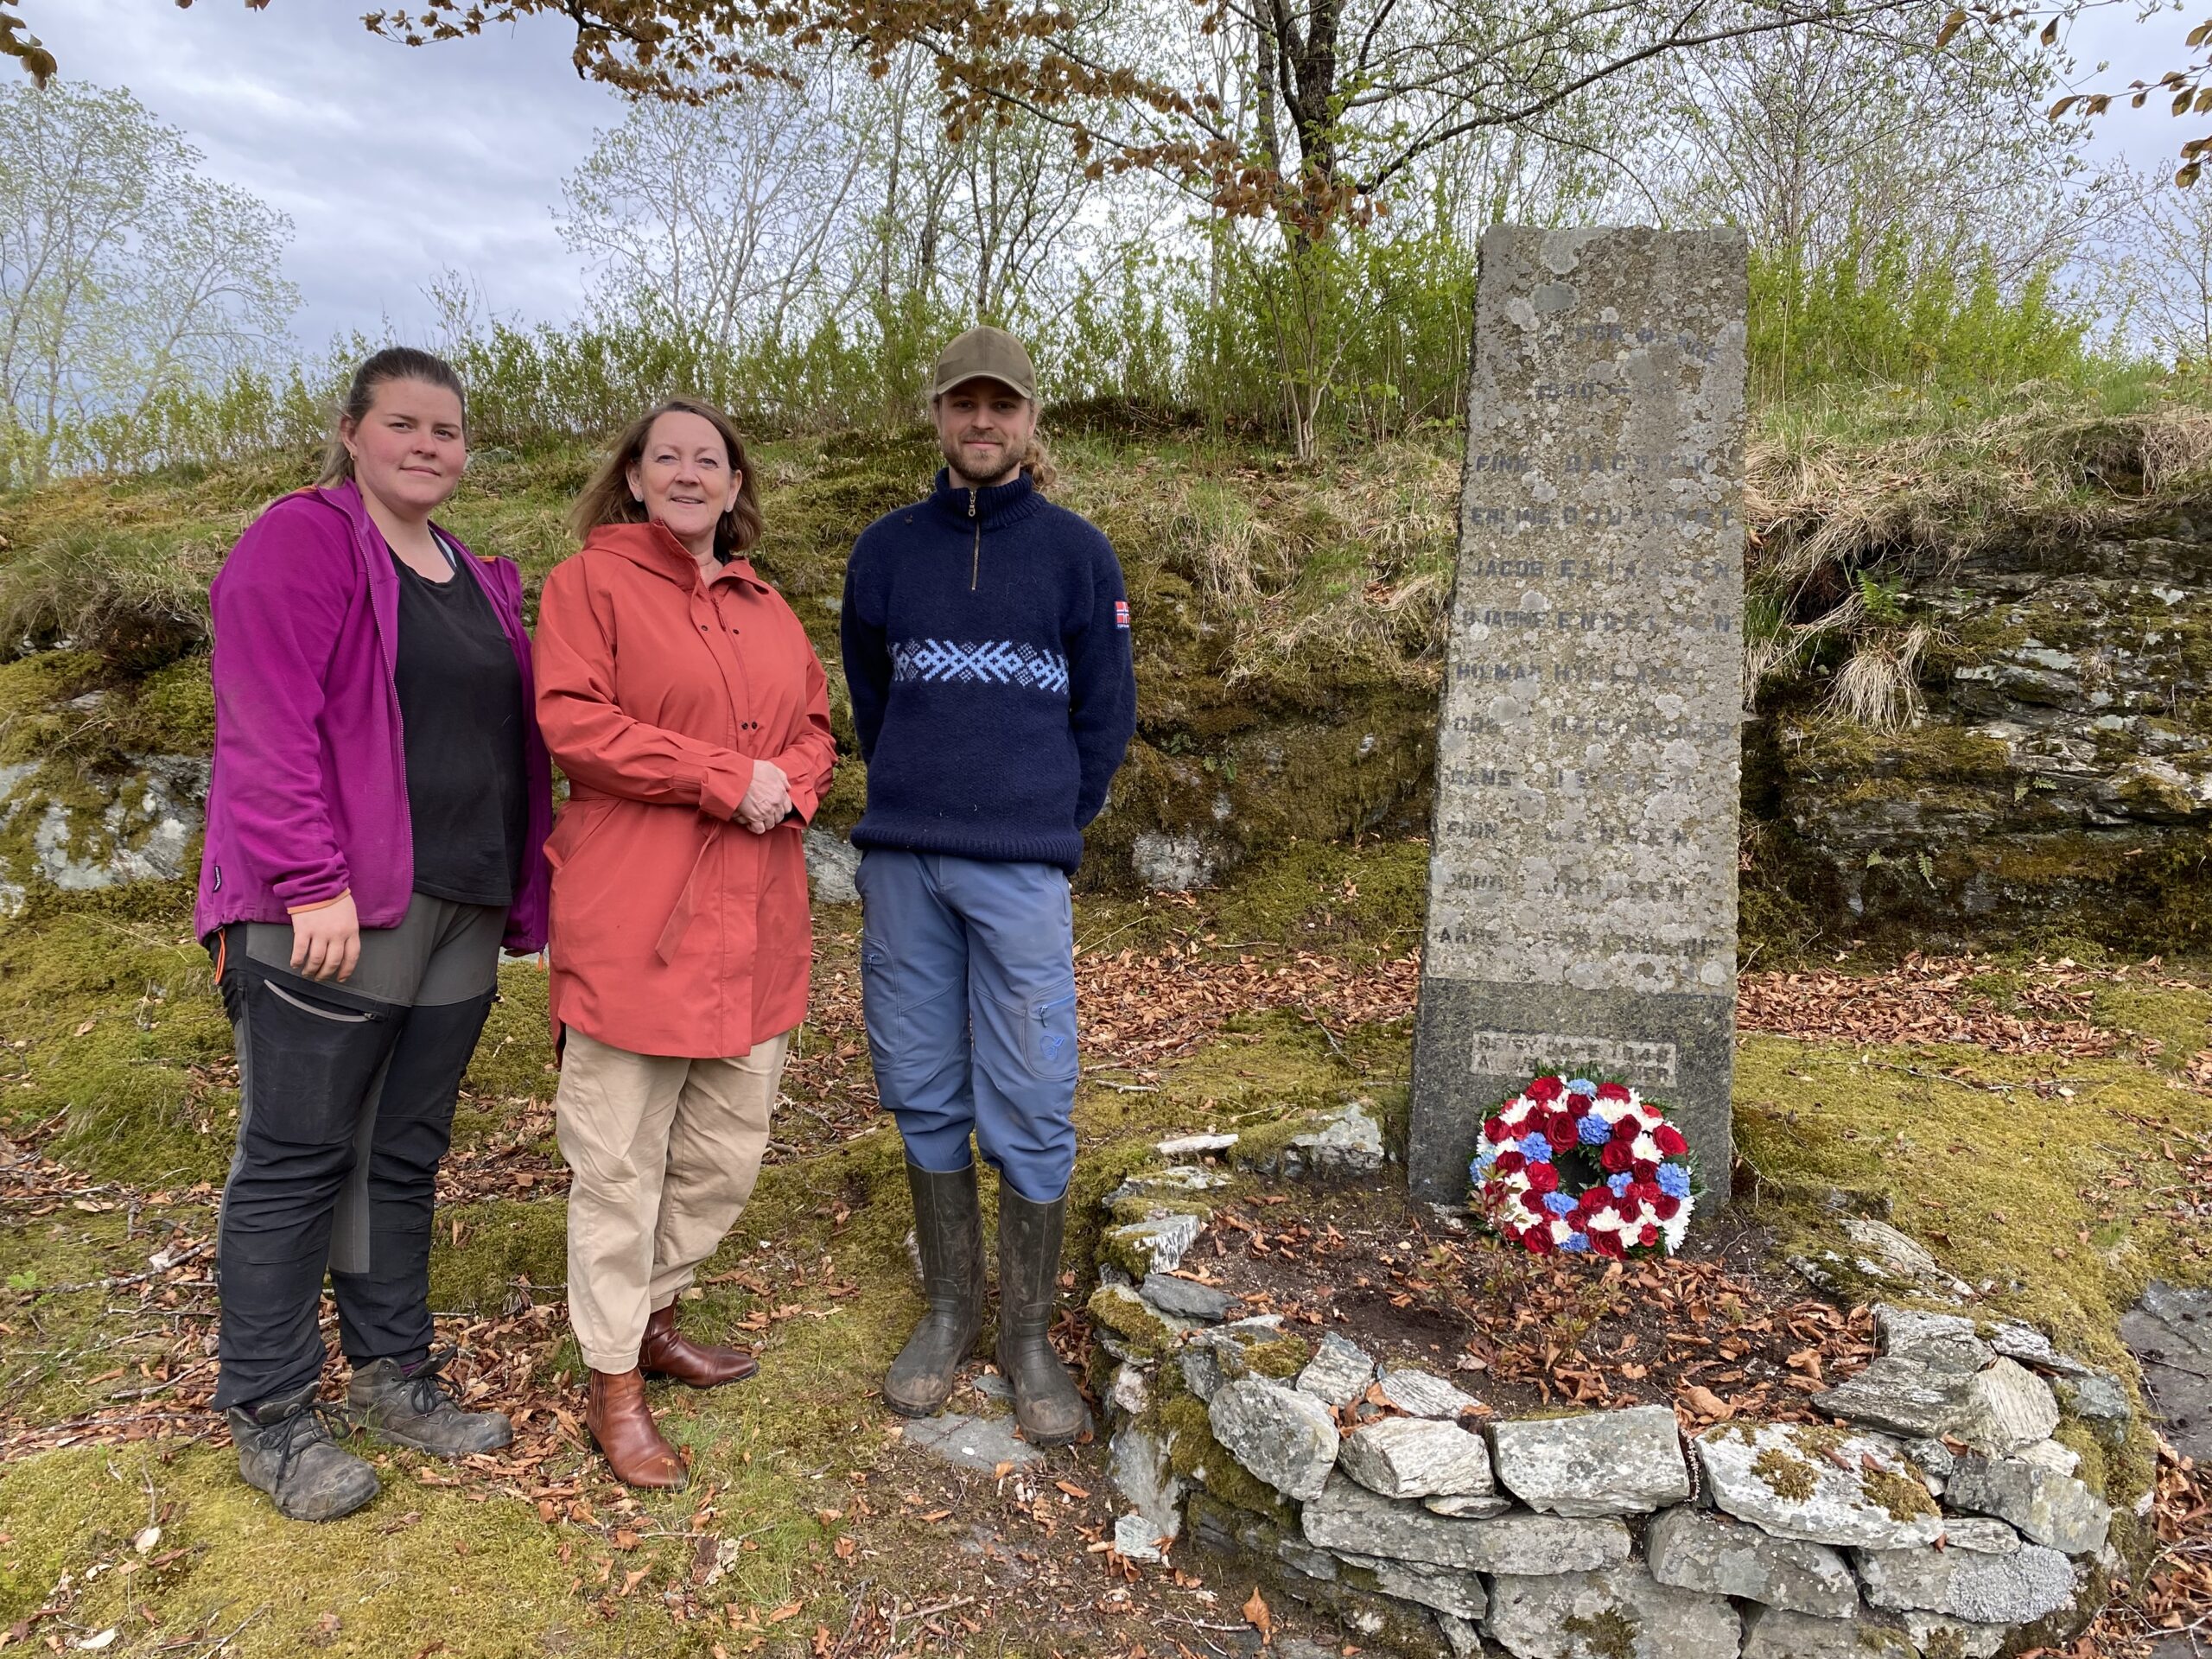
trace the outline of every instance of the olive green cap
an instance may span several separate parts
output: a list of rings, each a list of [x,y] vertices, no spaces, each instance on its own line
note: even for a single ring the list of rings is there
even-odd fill
[[[1026,349],[1012,334],[996,327],[983,326],[967,330],[950,343],[938,359],[932,375],[932,397],[941,397],[968,380],[990,378],[1013,388],[1027,399],[1036,402],[1035,373]]]

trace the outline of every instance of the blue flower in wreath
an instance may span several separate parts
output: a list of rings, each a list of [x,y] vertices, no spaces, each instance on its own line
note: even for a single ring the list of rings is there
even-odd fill
[[[1661,1189],[1666,1195],[1677,1199],[1688,1199],[1691,1193],[1691,1182],[1688,1172],[1681,1164],[1665,1163],[1659,1167],[1656,1179]]]
[[[1517,1144],[1516,1148],[1526,1160],[1531,1163],[1552,1161],[1552,1148],[1550,1141],[1542,1135],[1532,1133],[1524,1136]]]
[[[1580,1141],[1586,1146],[1603,1146],[1611,1138],[1611,1124],[1593,1112],[1578,1120],[1577,1128]]]
[[[1588,1098],[1594,1098],[1597,1092],[1597,1084],[1586,1079],[1578,1078],[1568,1082],[1566,1086],[1567,1091]]]
[[[1615,1197],[1619,1198],[1624,1196],[1632,1181],[1632,1175],[1624,1172],[1613,1174],[1608,1178],[1606,1185]]]
[[[1587,1252],[1590,1249],[1590,1242],[1586,1233],[1577,1231],[1573,1233],[1559,1246],[1562,1250],[1569,1252]]]
[[[1564,1193],[1554,1192],[1544,1195],[1542,1200],[1543,1207],[1554,1216],[1565,1216],[1572,1212],[1576,1206],[1576,1201]]]

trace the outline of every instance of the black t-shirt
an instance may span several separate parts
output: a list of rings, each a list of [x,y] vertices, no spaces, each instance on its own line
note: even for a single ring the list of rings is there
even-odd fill
[[[400,584],[395,678],[403,724],[406,783],[411,818],[416,890],[438,899],[488,906],[509,906],[518,886],[526,830],[521,677],[512,647],[477,578],[457,568],[443,583],[426,580],[393,554]]]

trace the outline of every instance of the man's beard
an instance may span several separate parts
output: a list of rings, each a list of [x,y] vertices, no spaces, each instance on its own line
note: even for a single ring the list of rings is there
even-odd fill
[[[950,470],[957,474],[972,479],[979,487],[992,487],[1008,481],[1020,470],[1021,456],[1009,453],[1009,458],[999,474],[988,477],[979,477],[969,472],[961,459],[958,444],[954,440],[940,439],[941,454]]]

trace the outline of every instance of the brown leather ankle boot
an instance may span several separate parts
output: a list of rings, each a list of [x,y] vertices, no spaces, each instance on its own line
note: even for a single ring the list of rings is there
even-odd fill
[[[674,1303],[651,1314],[639,1351],[639,1369],[647,1375],[668,1377],[697,1389],[711,1388],[753,1376],[759,1368],[753,1354],[737,1348],[696,1344],[680,1335]]]
[[[659,1433],[645,1398],[642,1373],[636,1368],[620,1374],[590,1370],[585,1424],[616,1478],[632,1488],[681,1490],[688,1478],[677,1454]]]

